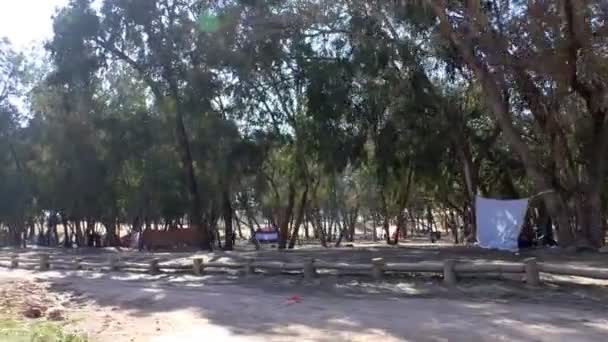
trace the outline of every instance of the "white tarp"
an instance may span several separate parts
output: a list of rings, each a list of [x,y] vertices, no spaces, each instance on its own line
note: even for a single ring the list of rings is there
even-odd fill
[[[524,222],[528,204],[528,199],[512,200],[497,200],[484,198],[476,196],[476,212],[477,238],[479,246],[486,248],[498,249],[512,251],[518,251],[518,238]]]

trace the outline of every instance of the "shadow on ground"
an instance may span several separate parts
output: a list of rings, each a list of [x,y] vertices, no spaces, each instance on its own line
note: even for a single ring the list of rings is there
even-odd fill
[[[185,336],[196,327],[203,336],[194,336],[192,340],[199,340],[213,327],[225,332],[231,339],[281,341],[291,339],[319,341],[396,340],[429,341],[600,341],[608,335],[608,322],[604,316],[608,305],[608,287],[565,284],[554,281],[548,282],[541,289],[528,289],[520,281],[500,279],[461,279],[457,288],[446,289],[438,277],[391,276],[379,284],[359,277],[324,275],[312,283],[304,283],[299,275],[256,275],[247,278],[237,274],[210,274],[203,277],[170,275],[149,276],[144,274],[102,273],[79,271],[52,271],[35,275],[51,283],[50,291],[69,297],[75,305],[89,305],[101,311],[124,313],[126,318],[167,320],[175,323],[174,330],[186,335],[172,335],[173,340],[188,340]],[[325,249],[309,246],[291,251],[281,252],[267,248],[256,252],[248,246],[241,251],[204,254],[193,252],[158,252],[154,253],[107,249],[64,250],[60,249],[36,249],[18,250],[22,255],[33,257],[41,251],[51,254],[53,259],[70,260],[77,255],[87,259],[103,261],[118,253],[126,260],[144,261],[154,257],[166,261],[188,263],[195,254],[209,260],[239,260],[249,257],[265,260],[294,262],[313,257],[326,261],[357,263],[368,263],[372,258],[382,257],[388,262],[455,259],[472,261],[479,260],[501,260],[514,261],[535,255],[539,260],[608,268],[606,257],[594,254],[567,254],[560,250],[533,250],[515,254],[465,247],[423,244],[410,244],[401,246],[366,245],[354,248]],[[2,249],[0,255],[6,257],[17,250]],[[301,302],[289,302],[293,296],[299,296]]]
[[[83,272],[50,272],[44,275],[52,283],[51,291],[70,295],[75,303],[82,304],[91,303],[102,308],[118,309],[134,317],[160,316],[178,312],[187,314],[196,325],[199,320],[227,330],[232,336],[282,341],[290,339],[321,341],[351,341],[371,339],[427,341],[492,341],[504,339],[511,341],[595,341],[608,334],[608,322],[605,318],[606,302],[577,297],[551,287],[533,290],[522,289],[521,284],[489,281],[481,285],[475,281],[465,281],[455,289],[446,289],[437,280],[392,279],[376,284],[358,282],[355,278],[336,279],[332,278],[322,279],[315,284],[305,284],[297,277],[254,276],[246,279],[227,276],[162,276],[106,274]],[[287,300],[296,294],[302,302],[292,304]]]

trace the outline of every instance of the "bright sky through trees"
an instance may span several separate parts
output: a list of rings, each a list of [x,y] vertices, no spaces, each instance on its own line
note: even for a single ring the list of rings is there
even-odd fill
[[[2,0],[0,3],[0,37],[7,37],[17,49],[23,49],[27,48],[35,42],[39,42],[52,36],[52,16],[55,12],[55,8],[67,4],[68,0]]]

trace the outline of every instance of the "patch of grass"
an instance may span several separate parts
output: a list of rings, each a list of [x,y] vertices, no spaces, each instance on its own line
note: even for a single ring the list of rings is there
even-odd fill
[[[63,327],[57,324],[49,322],[36,322],[18,321],[10,319],[4,319],[0,318],[0,341],[7,342],[88,342],[89,340],[85,337],[81,335],[66,332]]]

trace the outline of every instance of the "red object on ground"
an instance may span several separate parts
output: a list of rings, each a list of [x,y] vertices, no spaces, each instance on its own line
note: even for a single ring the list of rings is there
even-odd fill
[[[288,298],[286,304],[289,305],[297,303],[301,303],[301,297],[296,295],[293,296]]]

